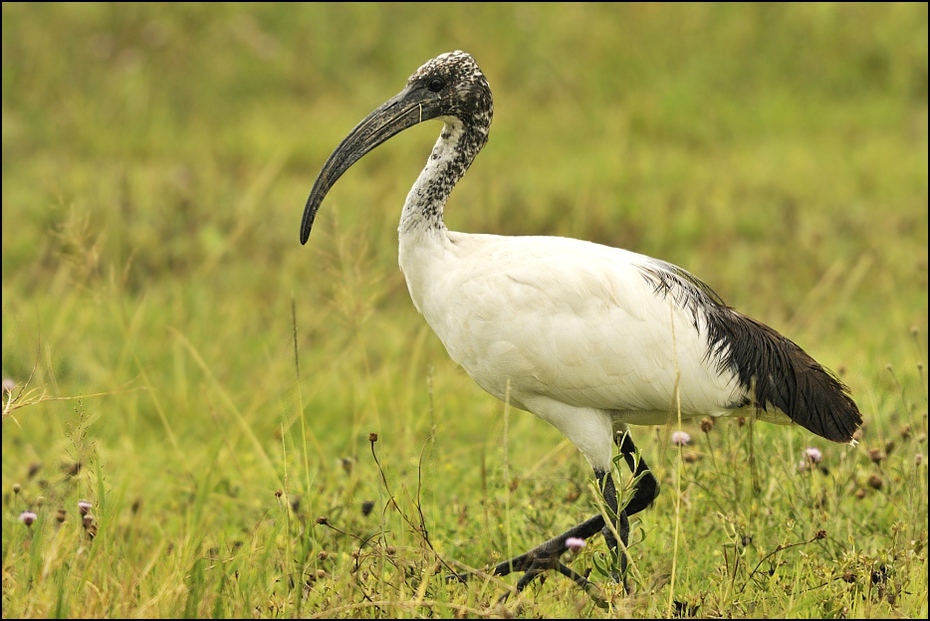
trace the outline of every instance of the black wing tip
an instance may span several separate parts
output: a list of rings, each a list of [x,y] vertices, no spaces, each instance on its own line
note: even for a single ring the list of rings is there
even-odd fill
[[[764,410],[770,404],[787,414],[790,419],[818,436],[837,443],[853,443],[857,432],[863,421],[861,413],[848,388],[838,377],[817,362],[796,344],[768,326],[730,310],[709,315],[712,349],[720,357],[721,365],[736,372],[742,384],[753,394],[755,403]]]
[[[794,384],[799,393],[799,398],[783,405],[789,408],[788,415],[796,422],[815,434],[836,443],[855,443],[855,436],[863,422],[861,412],[850,394],[849,388],[831,373],[806,355],[795,360],[799,365],[795,367]]]
[[[847,397],[849,403],[847,407],[835,408],[820,418],[820,430],[810,429],[826,439],[838,443],[850,444],[856,442],[856,434],[863,422],[861,414],[855,404]]]

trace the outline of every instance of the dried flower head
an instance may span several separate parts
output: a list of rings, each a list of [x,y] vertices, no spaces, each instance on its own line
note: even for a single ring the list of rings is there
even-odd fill
[[[687,463],[695,463],[701,460],[702,458],[701,454],[697,452],[692,451],[688,451],[683,454],[682,459]]]
[[[81,516],[86,516],[89,512],[93,506],[91,502],[84,500],[80,500],[77,504]]]
[[[715,422],[713,418],[709,417],[704,417],[701,422],[701,429],[704,433],[708,433],[714,428]]]

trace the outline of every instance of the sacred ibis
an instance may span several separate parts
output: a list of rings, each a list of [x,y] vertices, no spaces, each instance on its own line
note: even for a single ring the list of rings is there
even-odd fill
[[[490,84],[471,55],[457,50],[429,60],[411,75],[403,89],[364,118],[328,157],[308,196],[301,224],[300,241],[306,243],[320,205],[335,182],[361,157],[403,130],[433,118],[444,122],[438,139],[404,203],[399,225],[399,264],[415,306],[452,357],[485,391],[556,426],[584,455],[592,467],[607,506],[617,518],[616,529],[620,536],[620,576],[626,571],[629,517],[650,505],[658,493],[657,482],[631,440],[627,425],[661,425],[678,419],[752,414],[776,422],[794,422],[831,441],[849,443],[863,419],[846,386],[793,342],[767,326],[728,307],[713,290],[681,267],[630,251],[563,237],[471,234],[447,230],[442,212],[451,192],[487,141],[493,110]],[[523,571],[517,590],[551,568],[585,586],[588,580],[559,561],[569,538],[588,538],[601,531],[616,554],[618,542],[600,513],[526,553],[494,566],[494,575]],[[638,479],[637,489],[627,504],[620,507],[610,472],[614,444]]]

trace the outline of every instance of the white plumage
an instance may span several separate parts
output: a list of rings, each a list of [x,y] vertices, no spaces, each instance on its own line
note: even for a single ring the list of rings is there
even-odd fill
[[[609,469],[614,439],[610,429],[624,423],[663,424],[677,417],[675,391],[677,382],[683,418],[726,415],[745,400],[735,374],[708,366],[706,329],[696,330],[691,316],[670,298],[657,296],[642,274],[654,261],[635,253],[578,240],[556,237],[508,237],[466,234],[440,230],[427,242],[400,237],[400,264],[414,303],[455,361],[486,391],[503,400],[508,391],[511,404],[533,412],[556,427],[581,449],[595,469]],[[593,428],[606,428],[606,433],[591,434]]]
[[[487,392],[554,425],[579,448],[592,466],[610,512],[616,517],[622,549],[600,513],[522,555],[494,566],[492,573],[525,572],[516,587],[521,589],[543,571],[553,569],[587,587],[588,581],[559,561],[567,539],[603,532],[610,548],[619,554],[619,580],[625,571],[629,516],[647,507],[658,493],[658,484],[627,433],[627,424],[652,425],[696,417],[729,415],[745,410],[777,423],[794,421],[830,440],[849,443],[862,420],[846,387],[789,339],[726,306],[709,287],[679,267],[629,251],[563,237],[509,237],[448,231],[441,216],[450,193],[486,142],[493,112],[490,86],[473,58],[464,52],[450,52],[428,61],[409,78],[405,88],[362,120],[328,158],[308,198],[301,227],[301,243],[307,242],[318,207],[336,180],[362,156],[400,131],[429,119],[442,119],[444,126],[426,164],[406,198],[399,226],[399,262],[414,304],[457,363]],[[610,470],[614,443],[638,479],[637,490],[625,506],[619,506]]]

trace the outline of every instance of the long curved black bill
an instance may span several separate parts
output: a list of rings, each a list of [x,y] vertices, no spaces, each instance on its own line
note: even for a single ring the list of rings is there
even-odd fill
[[[381,105],[362,120],[346,137],[329,157],[319,174],[308,197],[303,214],[300,232],[300,244],[305,244],[309,237],[316,214],[327,193],[341,176],[356,162],[373,149],[400,132],[423,121],[435,118],[438,114],[438,105],[430,100],[435,98],[435,94],[429,93],[420,88],[409,86],[398,94]]]

